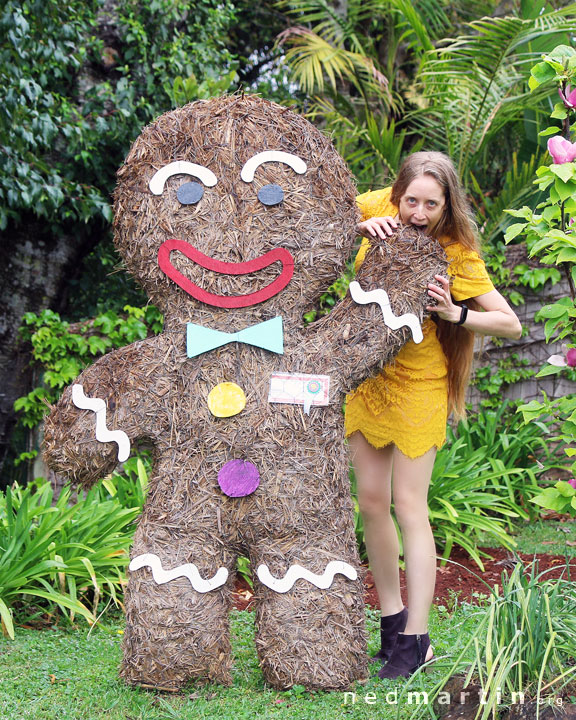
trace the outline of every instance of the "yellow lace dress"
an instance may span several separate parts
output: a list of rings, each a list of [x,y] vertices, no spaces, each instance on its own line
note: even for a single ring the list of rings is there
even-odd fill
[[[345,414],[345,427],[346,437],[359,430],[373,447],[381,448],[393,442],[410,459],[421,456],[434,446],[440,449],[446,438],[448,384],[447,379],[447,361],[435,331],[435,324],[428,318],[423,325],[424,340],[418,344],[409,340],[396,357],[394,363],[385,367],[380,374],[365,381],[353,392],[348,395]],[[461,301],[490,292],[494,287],[488,275],[483,261],[477,253],[443,236],[440,240],[449,261],[448,275],[452,278],[451,293],[456,300]],[[358,195],[357,201],[363,220],[373,217],[395,216],[399,210],[390,201],[391,188]],[[360,266],[370,245],[368,240],[364,239],[356,258],[356,270]]]

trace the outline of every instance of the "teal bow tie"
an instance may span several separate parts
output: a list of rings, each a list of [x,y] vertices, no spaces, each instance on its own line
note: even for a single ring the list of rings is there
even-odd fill
[[[272,319],[262,322],[235,333],[229,333],[223,332],[192,323],[187,323],[187,356],[191,358],[218,348],[232,342],[239,342],[252,345],[279,354],[283,354],[283,326],[282,317],[278,316]]]

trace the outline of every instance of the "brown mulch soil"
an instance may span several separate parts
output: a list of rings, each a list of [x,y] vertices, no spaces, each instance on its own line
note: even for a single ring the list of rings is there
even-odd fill
[[[450,561],[444,566],[439,564],[436,581],[435,604],[442,604],[453,601],[455,596],[460,600],[475,601],[475,593],[488,594],[489,590],[486,584],[490,586],[501,585],[501,575],[504,570],[511,571],[516,561],[513,554],[502,548],[483,548],[491,557],[484,559],[484,573],[480,570],[474,561],[460,548],[456,548],[451,554]],[[536,556],[538,563],[538,573],[549,570],[545,577],[554,579],[559,577],[562,572],[566,572],[566,560],[564,556],[542,554],[534,555],[520,553],[516,554],[526,566],[530,566]],[[233,596],[235,609],[254,609],[254,594],[247,582],[238,576]],[[365,601],[370,607],[379,608],[378,599],[371,572],[367,571],[365,581]],[[571,577],[576,579],[576,557],[570,560]],[[405,573],[401,570],[401,586],[405,596]]]

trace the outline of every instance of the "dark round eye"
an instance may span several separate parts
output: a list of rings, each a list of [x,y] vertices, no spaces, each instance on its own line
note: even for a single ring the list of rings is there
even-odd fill
[[[271,206],[279,204],[284,199],[284,193],[281,187],[276,184],[270,184],[262,187],[258,192],[258,199],[265,205]]]
[[[194,182],[187,182],[178,188],[177,193],[177,197],[180,203],[184,205],[195,204],[199,202],[204,193],[204,188],[200,183]]]

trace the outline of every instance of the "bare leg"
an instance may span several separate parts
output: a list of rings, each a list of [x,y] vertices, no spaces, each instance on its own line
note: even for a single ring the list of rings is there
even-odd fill
[[[391,493],[392,485],[395,511],[401,530],[404,548],[409,614],[405,634],[423,634],[427,632],[428,616],[433,599],[436,570],[436,550],[428,517],[427,494],[436,455],[436,448],[415,459],[407,458],[393,445],[378,450],[367,442],[360,432],[351,435],[350,444],[357,482],[359,504],[364,523],[365,537],[369,560],[379,597],[383,616],[395,614],[402,609],[398,569],[398,541],[396,529],[390,513]]]
[[[404,548],[409,612],[408,623],[404,632],[408,635],[426,633],[430,608],[433,600],[436,570],[436,550],[428,516],[427,494],[437,450],[432,449],[419,458],[410,459],[394,447],[393,467],[394,471],[393,488],[393,496],[395,512],[401,530]]]
[[[403,609],[398,569],[399,547],[397,531],[390,512],[392,467],[394,446],[377,449],[370,445],[359,431],[350,436],[351,453],[357,481],[358,500],[363,520],[365,540],[371,569],[374,579],[380,603],[382,616],[394,615]]]

